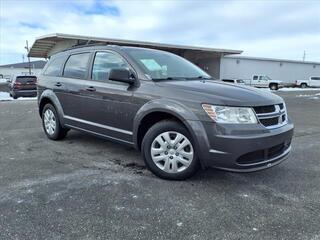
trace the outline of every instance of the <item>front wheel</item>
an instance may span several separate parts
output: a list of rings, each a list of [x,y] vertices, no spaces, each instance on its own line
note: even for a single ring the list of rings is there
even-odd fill
[[[147,167],[156,175],[161,178],[173,180],[182,180],[191,177],[198,169],[199,165],[199,161],[196,154],[192,138],[187,129],[180,123],[173,121],[165,120],[167,121],[162,121],[156,124],[149,129],[144,138],[142,144],[142,153]]]
[[[46,104],[43,109],[42,114],[42,120],[43,128],[48,138],[52,140],[57,140],[62,139],[67,136],[68,129],[63,128],[60,123],[58,114],[55,108],[52,104]]]

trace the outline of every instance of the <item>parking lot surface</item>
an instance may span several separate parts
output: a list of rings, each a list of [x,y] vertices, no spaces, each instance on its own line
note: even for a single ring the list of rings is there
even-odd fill
[[[20,101],[0,102],[0,239],[177,239],[298,239],[315,240],[320,238],[320,90],[306,92],[283,92],[278,94],[286,99],[288,111],[296,126],[292,152],[288,160],[279,165],[267,170],[251,173],[232,173],[211,169],[199,171],[194,177],[186,181],[168,181],[159,179],[146,170],[139,153],[132,149],[75,131],[70,131],[66,140],[55,142],[47,139],[41,127],[36,101]]]

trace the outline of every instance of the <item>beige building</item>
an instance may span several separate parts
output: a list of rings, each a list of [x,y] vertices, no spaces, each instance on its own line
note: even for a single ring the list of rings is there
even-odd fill
[[[29,64],[28,62],[25,62],[21,63],[11,64],[5,65],[1,65],[0,68],[0,77],[10,79],[14,76],[19,75],[29,75]],[[41,60],[39,61],[31,61],[30,63],[31,71],[31,75],[35,75],[39,74],[41,70],[42,70],[46,63],[46,61]]]

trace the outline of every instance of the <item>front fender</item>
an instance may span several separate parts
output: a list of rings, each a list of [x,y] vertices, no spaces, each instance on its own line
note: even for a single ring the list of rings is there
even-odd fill
[[[38,99],[39,113],[41,117],[40,107],[42,102],[46,99],[50,100],[54,106],[56,110],[58,113],[60,122],[63,127],[64,125],[64,112],[59,100],[57,96],[52,90],[48,89],[44,90],[41,95]]]
[[[149,102],[143,105],[138,111],[134,119],[133,130],[133,140],[135,148],[139,150],[138,143],[138,131],[140,124],[144,118],[146,116],[151,113],[156,112],[164,112],[172,115],[179,119],[183,123],[190,133],[193,139],[196,151],[197,151],[201,161],[201,155],[200,146],[207,146],[209,142],[204,128],[202,123],[193,111],[192,111],[187,107],[179,102],[172,100],[162,99],[158,99]]]

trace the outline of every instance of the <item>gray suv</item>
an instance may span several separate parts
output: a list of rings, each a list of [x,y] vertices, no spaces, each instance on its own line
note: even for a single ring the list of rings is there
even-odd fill
[[[210,167],[239,172],[255,171],[273,166],[284,160],[290,152],[294,126],[288,117],[285,104],[282,98],[271,93],[249,87],[230,84],[214,80],[206,73],[196,66],[183,58],[173,54],[159,50],[122,46],[86,46],[69,49],[52,56],[38,79],[38,102],[44,130],[49,139],[56,140],[64,138],[70,129],[78,130],[134,147],[141,152],[147,166],[157,176],[167,179],[184,179],[193,175],[199,167]]]

